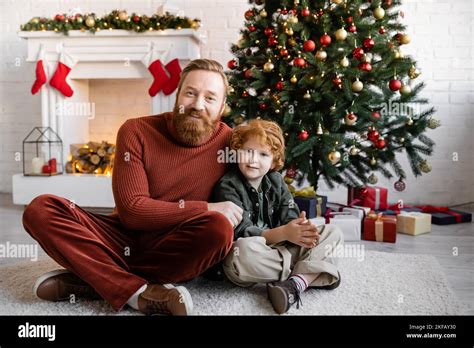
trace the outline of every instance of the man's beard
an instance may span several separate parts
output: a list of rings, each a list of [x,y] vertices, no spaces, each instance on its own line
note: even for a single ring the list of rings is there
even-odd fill
[[[181,141],[186,145],[195,146],[201,145],[211,137],[215,129],[217,122],[213,122],[207,113],[190,108],[186,108],[183,113],[180,112],[180,108],[177,104],[173,111],[173,124]],[[199,117],[200,118],[193,118],[192,114]]]

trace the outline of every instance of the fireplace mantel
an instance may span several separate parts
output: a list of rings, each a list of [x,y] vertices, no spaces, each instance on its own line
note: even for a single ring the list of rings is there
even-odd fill
[[[65,52],[77,61],[68,76],[67,81],[74,91],[74,95],[68,99],[48,84],[41,87],[41,113],[42,127],[50,127],[57,132],[63,142],[63,158],[67,160],[71,144],[85,143],[89,141],[89,118],[58,115],[58,105],[65,103],[83,103],[89,101],[89,79],[151,79],[151,74],[141,60],[153,47],[159,56],[168,52],[165,62],[178,57],[182,68],[191,60],[200,58],[201,45],[206,38],[199,32],[193,29],[169,29],[139,33],[123,30],[104,30],[94,33],[75,30],[69,31],[68,35],[47,31],[32,32],[20,31],[17,35],[27,41],[27,62],[36,63],[40,49],[43,48],[45,56],[44,66],[49,80],[55,71],[61,52]],[[17,204],[28,204],[37,194],[50,193],[54,187],[54,193],[74,201],[81,206],[110,208],[114,206],[111,190],[111,177],[100,177],[92,175],[86,179],[75,175],[63,175],[47,177],[28,177],[18,174],[13,176],[13,201]],[[175,98],[175,93],[168,96],[159,93],[151,99],[151,115],[172,110]],[[96,198],[99,193],[102,197]]]

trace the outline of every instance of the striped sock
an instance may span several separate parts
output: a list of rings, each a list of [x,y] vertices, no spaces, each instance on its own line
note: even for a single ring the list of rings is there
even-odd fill
[[[297,288],[300,293],[304,292],[308,287],[308,284],[306,280],[303,276],[299,274],[295,274],[288,279],[292,280],[296,284]]]

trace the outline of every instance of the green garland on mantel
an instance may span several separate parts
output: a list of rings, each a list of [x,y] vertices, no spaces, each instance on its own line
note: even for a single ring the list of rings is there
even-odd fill
[[[52,31],[68,35],[69,30],[79,30],[83,32],[88,31],[95,33],[102,30],[112,30],[116,29],[132,31],[139,33],[157,30],[191,28],[197,30],[200,26],[200,20],[177,16],[171,14],[167,12],[163,15],[154,14],[150,16],[133,13],[130,15],[124,10],[115,10],[110,13],[100,17],[93,13],[81,14],[78,13],[72,16],[65,14],[57,14],[52,19],[43,17],[34,17],[27,23],[20,26],[21,31]]]

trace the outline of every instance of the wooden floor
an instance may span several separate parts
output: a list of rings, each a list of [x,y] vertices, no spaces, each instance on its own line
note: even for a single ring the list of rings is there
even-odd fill
[[[433,255],[440,263],[454,292],[465,306],[468,314],[474,315],[474,223],[464,223],[455,225],[444,226],[433,225],[431,233],[414,237],[408,235],[398,234],[396,244],[361,241],[365,246],[366,250],[374,250],[395,253],[420,254]],[[22,214],[24,207],[13,205],[10,194],[0,193],[0,244],[11,243],[36,243],[24,230],[21,221]],[[474,212],[474,203],[463,206],[456,207],[456,209],[469,212]],[[17,262],[18,259],[0,259],[0,264]],[[40,257],[45,254],[40,251]],[[108,211],[95,211],[104,213]]]

